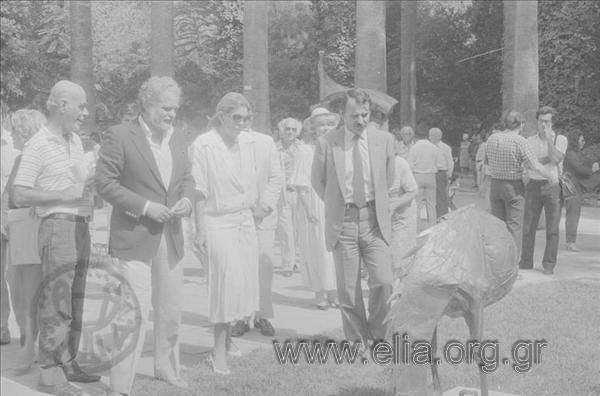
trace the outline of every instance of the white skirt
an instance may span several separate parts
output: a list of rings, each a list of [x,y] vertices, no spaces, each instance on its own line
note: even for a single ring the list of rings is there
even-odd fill
[[[207,215],[205,218],[207,230],[208,288],[209,311],[208,318],[211,323],[226,323],[243,319],[251,315],[259,309],[258,265],[258,245],[254,222],[250,209],[242,212],[218,216]]]

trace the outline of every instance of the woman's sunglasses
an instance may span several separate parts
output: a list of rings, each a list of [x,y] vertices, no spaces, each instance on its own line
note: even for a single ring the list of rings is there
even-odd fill
[[[245,117],[238,114],[235,114],[231,116],[232,121],[236,123],[242,122],[245,123],[251,122],[253,120],[253,116],[250,115],[246,116]]]

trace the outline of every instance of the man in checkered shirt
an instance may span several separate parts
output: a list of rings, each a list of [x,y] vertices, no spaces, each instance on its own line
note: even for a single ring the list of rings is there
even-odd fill
[[[525,138],[520,135],[524,124],[524,116],[516,111],[509,111],[503,119],[505,130],[494,134],[488,140],[486,151],[486,159],[491,175],[490,200],[491,213],[505,222],[517,245],[519,257],[521,253],[523,221],[525,203],[524,194],[525,188],[522,180],[523,168],[532,169],[542,176],[549,180],[549,185],[558,185],[558,179],[556,175],[546,170],[538,161],[532,152]]]

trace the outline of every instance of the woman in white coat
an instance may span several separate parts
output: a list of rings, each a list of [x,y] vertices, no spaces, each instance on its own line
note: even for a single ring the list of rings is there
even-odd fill
[[[238,93],[228,93],[217,104],[215,116],[211,119],[212,129],[195,140],[191,149],[193,166],[192,171],[196,184],[197,195],[196,212],[196,235],[195,246],[201,258],[208,267],[208,278],[209,321],[214,324],[214,350],[209,359],[215,373],[229,374],[227,355],[232,353],[230,323],[245,319],[259,309],[258,279],[258,247],[252,208],[257,199],[257,179],[253,145],[254,139],[248,132],[251,116],[249,103],[244,96]]]

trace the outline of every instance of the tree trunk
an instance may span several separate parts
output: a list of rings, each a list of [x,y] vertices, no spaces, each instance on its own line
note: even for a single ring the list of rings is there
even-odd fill
[[[355,86],[359,88],[368,88],[387,92],[386,49],[385,16],[385,9],[386,5],[385,1],[357,1],[356,8],[356,36],[357,40],[356,49]]]
[[[401,40],[400,49],[401,53],[400,66],[400,83],[401,87],[400,98],[400,118],[401,126],[411,126],[414,130],[416,127],[416,51],[415,47],[416,33],[417,5],[417,1],[403,1],[401,4]]]
[[[270,133],[271,129],[270,116],[268,58],[268,16],[269,6],[268,1],[246,1],[244,7],[243,76],[244,94],[253,106],[254,118],[253,127],[262,132]]]
[[[151,72],[152,76],[167,76],[172,77],[174,73],[174,53],[173,34],[173,1],[155,1],[151,2]]]
[[[93,48],[92,31],[91,2],[87,1],[70,1],[71,54],[71,80],[83,87],[86,93],[89,115],[87,123],[81,133],[90,135],[95,132],[96,127],[95,122],[95,95],[93,65],[92,46]]]
[[[539,106],[538,63],[537,1],[508,1],[503,1],[504,15],[503,85],[503,112],[514,110],[524,113],[526,120],[525,128],[523,132],[523,136],[531,136],[537,132],[537,125],[535,114]]]

